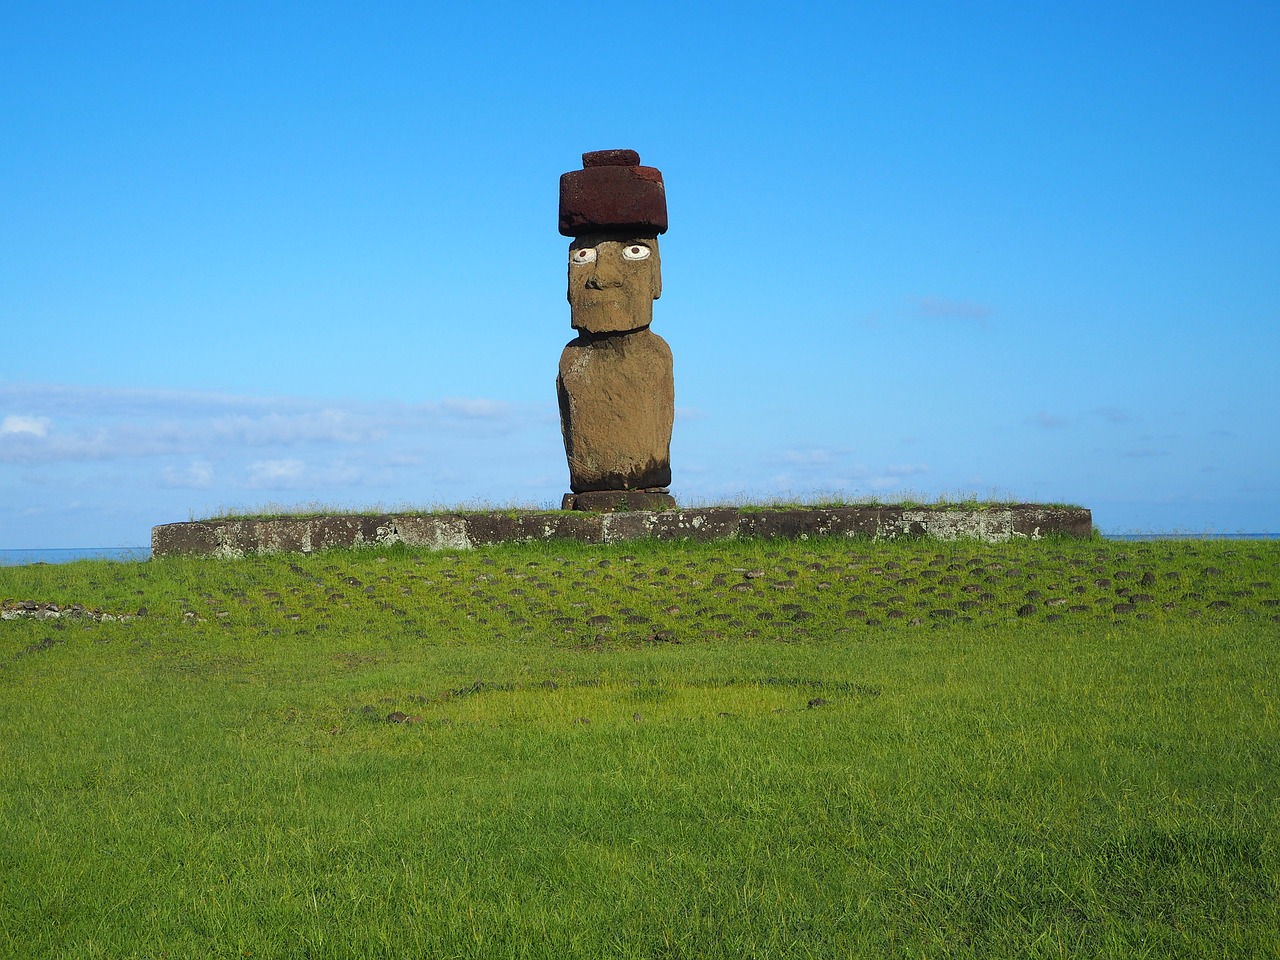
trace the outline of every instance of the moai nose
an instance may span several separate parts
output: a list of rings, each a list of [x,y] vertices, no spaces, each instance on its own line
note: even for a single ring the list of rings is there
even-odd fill
[[[614,257],[602,251],[594,266],[594,270],[586,282],[586,288],[600,290],[621,286],[623,281],[619,265]]]

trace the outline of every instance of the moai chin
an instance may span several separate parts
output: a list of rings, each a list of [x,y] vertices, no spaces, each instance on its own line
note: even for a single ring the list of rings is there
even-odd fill
[[[669,451],[674,414],[673,356],[665,341],[650,330],[654,301],[662,294],[658,236],[668,229],[663,175],[656,168],[640,166],[638,153],[629,149],[583,153],[583,169],[563,174],[560,183],[559,232],[570,238],[568,262],[568,297],[576,338],[565,346],[560,362],[557,390],[572,493],[564,496],[564,509],[606,510],[675,508],[667,488],[671,478]]]

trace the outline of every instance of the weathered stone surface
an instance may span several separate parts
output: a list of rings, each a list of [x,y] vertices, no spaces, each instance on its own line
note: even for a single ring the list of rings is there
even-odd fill
[[[582,154],[582,162],[584,168],[603,166],[638,166],[640,162],[640,157],[637,151],[630,149],[610,149],[604,150],[587,152]]]
[[[1038,537],[1049,531],[1066,534],[1075,537],[1087,537],[1091,535],[1092,529],[1091,513],[1074,508],[1049,507],[1032,504],[1021,504],[1012,510],[1009,519],[1010,530],[1013,535],[1028,537]]]
[[[811,521],[804,517],[804,511],[793,509],[784,509],[761,512],[745,512],[740,519],[740,533],[746,537],[775,538],[773,537],[795,538],[803,534],[807,534]]]
[[[768,538],[803,538],[813,536],[874,536],[880,526],[880,508],[796,508],[742,512],[740,524],[741,536]]]
[[[471,542],[478,545],[539,540],[568,539],[586,543],[599,543],[603,541],[600,518],[594,515],[565,513],[516,513],[502,513],[471,514],[466,517]]]
[[[669,451],[674,414],[674,380],[671,350],[663,339],[646,329],[631,333],[597,337],[585,334],[566,345],[561,358],[557,382],[562,430],[570,471],[570,488],[575,493],[604,490],[632,490],[669,486],[671,478]]]
[[[392,517],[372,515],[346,515],[308,518],[291,518],[208,521],[186,524],[172,524],[153,528],[153,555],[186,553],[209,554],[231,558],[257,553],[292,552],[309,552],[340,546],[358,546],[397,542]]]
[[[387,542],[401,542],[409,546],[433,549],[468,549],[473,545],[469,537],[467,523],[463,516],[455,514],[399,517],[393,518],[395,539]]]
[[[332,516],[318,518],[313,526],[310,546],[311,550],[323,549],[352,542],[358,545],[392,542],[395,535],[395,525],[392,517],[385,516]]]
[[[645,235],[591,233],[577,238],[570,244],[568,260],[568,298],[571,309],[571,325],[577,330],[592,334],[613,333],[643,329],[652,323],[653,301],[661,296],[661,271],[659,246],[655,236]]]
[[[560,182],[559,231],[563,236],[577,236],[594,230],[609,229],[656,235],[664,233],[668,225],[664,181],[659,169],[639,165],[639,154],[632,150],[608,150],[583,154],[584,169],[563,173]]]
[[[826,536],[892,539],[902,536],[927,536],[939,539],[969,538],[995,542],[1019,538],[1036,539],[1051,534],[1086,537],[1092,534],[1091,511],[1079,508],[1054,508],[1027,504],[986,509],[871,507],[760,509],[741,510],[730,507],[608,513],[505,511],[424,516],[350,516],[253,520],[210,520],[154,526],[151,546],[154,557],[189,554],[229,557],[278,552],[307,552],[334,547],[371,546],[399,543],[426,549],[465,549],[499,542],[566,539],[589,543],[611,543],[644,538],[704,541],[741,537],[788,538]]]
[[[653,514],[646,525],[646,536],[661,540],[675,540],[688,539],[698,541],[735,538],[740,535],[742,514],[735,508],[698,508]]]
[[[559,515],[550,527],[550,538],[566,538],[588,543],[604,543],[604,516],[577,512],[564,512]]]
[[[177,555],[210,555],[215,553],[218,542],[216,528],[212,522],[188,522],[154,526],[152,533],[152,552],[154,556]]]
[[[677,503],[669,493],[652,491],[623,491],[609,490],[564,495],[561,509],[595,512],[631,512],[642,511],[653,512],[677,509]]]

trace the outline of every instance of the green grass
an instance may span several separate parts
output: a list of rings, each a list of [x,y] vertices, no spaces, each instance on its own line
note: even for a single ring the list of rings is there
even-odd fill
[[[931,495],[913,490],[902,490],[891,494],[870,494],[852,497],[838,492],[831,492],[757,499],[745,494],[725,499],[701,502],[698,506],[732,506],[747,511],[759,511],[779,509],[835,509],[852,507],[957,510],[977,511],[1008,508],[1027,502],[1006,492],[993,490],[983,497],[972,491],[950,491]],[[1062,502],[1040,502],[1038,506],[1050,508],[1081,509],[1080,505]]]
[[[814,540],[588,546],[560,542],[435,554],[396,549],[228,560],[186,559],[0,568],[0,957],[499,957],[1270,956],[1280,941],[1280,543],[1046,541],[1010,544]],[[23,599],[130,617],[36,619],[13,612]]]
[[[272,503],[251,507],[245,506],[221,507],[209,517],[198,517],[194,513],[188,518],[192,521],[219,520],[268,520],[285,518],[304,519],[334,516],[432,516],[500,512],[559,513],[559,504],[514,501],[499,504],[478,500],[461,504],[450,505],[441,503],[427,505],[403,503],[392,506],[380,504],[355,508],[335,503],[310,502],[303,504],[286,504]]]
[[[686,508],[733,507],[748,512],[782,509],[829,509],[853,507],[895,507],[909,509],[943,509],[984,510],[1006,508],[1024,502],[1007,494],[994,492],[982,499],[974,492],[943,493],[932,496],[909,490],[888,496],[873,495],[850,497],[836,493],[821,493],[760,499],[741,494],[732,498],[695,501],[680,505]],[[480,500],[458,505],[435,504],[427,506],[406,504],[390,507],[379,505],[354,509],[336,504],[313,503],[290,505],[272,503],[256,507],[222,507],[210,517],[191,516],[191,520],[265,520],[285,518],[304,519],[338,515],[365,516],[393,515],[402,516],[428,516],[498,512],[517,513],[560,513],[559,506],[551,503],[532,504],[516,502],[495,504]],[[1080,505],[1054,502],[1038,504],[1044,507],[1078,509]]]

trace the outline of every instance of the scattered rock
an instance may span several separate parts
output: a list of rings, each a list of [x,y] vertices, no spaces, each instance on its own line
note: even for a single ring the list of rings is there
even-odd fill
[[[115,614],[96,609],[86,609],[81,603],[64,606],[52,602],[44,603],[26,600],[26,601],[6,601],[0,605],[0,620],[32,619],[41,620],[72,618],[83,618],[99,622],[114,622],[129,621],[146,614],[146,608],[141,608],[138,614]]]

